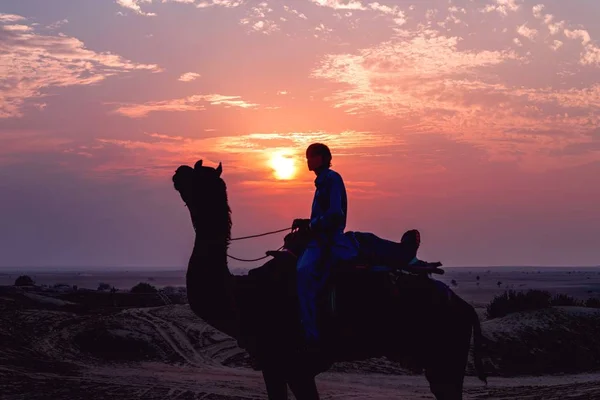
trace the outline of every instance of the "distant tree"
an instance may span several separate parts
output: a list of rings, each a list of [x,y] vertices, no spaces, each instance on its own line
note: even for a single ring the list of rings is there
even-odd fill
[[[497,285],[499,288],[502,284],[502,282],[500,281],[499,282],[498,280]]]
[[[14,286],[33,286],[35,283],[32,278],[27,275],[20,275],[15,281]]]
[[[77,285],[73,285],[73,291],[77,291],[78,290],[78,286]]]
[[[600,308],[600,299],[598,298],[589,298],[585,303],[586,307],[595,308]]]
[[[495,296],[486,308],[486,314],[489,319],[498,318],[502,317],[511,313],[530,310],[541,309],[549,307],[552,305],[552,296],[548,291],[534,290],[529,290],[526,292],[519,292],[512,290],[506,290],[503,294]]]
[[[458,287],[458,282],[457,284],[456,280],[452,279],[451,282],[452,285],[456,287],[457,285]]]
[[[99,284],[97,290],[100,291],[105,291],[110,289],[112,287],[108,284],[103,282]]]
[[[480,281],[480,277],[478,274],[476,277],[477,282],[478,281]]]
[[[140,282],[131,289],[131,293],[156,293],[157,289],[153,286],[148,283],[144,282]]]
[[[551,300],[551,305],[556,306],[585,306],[586,303],[582,301],[578,300],[571,296],[564,294],[556,294]]]

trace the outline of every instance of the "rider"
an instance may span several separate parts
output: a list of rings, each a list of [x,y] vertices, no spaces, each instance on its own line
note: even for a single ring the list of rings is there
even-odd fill
[[[306,149],[306,156],[308,169],[316,174],[315,184],[316,188],[313,200],[310,219],[296,219],[292,227],[308,229],[311,234],[311,239],[297,264],[297,285],[300,307],[300,315],[307,343],[316,345],[320,340],[317,324],[316,306],[318,293],[323,287],[329,275],[330,269],[333,264],[341,260],[348,260],[356,257],[357,253],[356,245],[344,233],[347,217],[347,197],[344,183],[340,174],[331,169],[332,156],[329,148],[324,143],[313,143]]]

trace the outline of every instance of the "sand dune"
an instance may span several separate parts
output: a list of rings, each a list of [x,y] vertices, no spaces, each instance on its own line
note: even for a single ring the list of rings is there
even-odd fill
[[[261,374],[251,369],[248,357],[233,339],[217,331],[195,316],[184,303],[154,307],[80,308],[76,302],[61,300],[60,296],[47,292],[31,292],[5,287],[0,289],[0,392],[4,399],[266,399]],[[487,367],[493,374],[487,387],[470,375],[466,380],[465,399],[581,399],[600,398],[600,359],[600,339],[596,337],[600,327],[600,310],[572,307],[556,307],[551,309],[512,314],[505,317],[483,322],[484,333],[490,340]],[[432,399],[424,376],[414,375],[384,358],[361,362],[336,364],[332,370],[318,377],[318,385],[324,399]]]

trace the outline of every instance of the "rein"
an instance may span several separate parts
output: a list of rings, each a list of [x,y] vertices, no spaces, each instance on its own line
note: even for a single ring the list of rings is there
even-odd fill
[[[291,227],[285,228],[273,231],[252,235],[240,237],[229,239],[232,241],[242,240],[270,235],[286,231],[291,229]],[[268,258],[269,256],[268,254],[262,257],[254,259],[244,259],[240,258],[227,254],[228,257],[237,261],[244,262],[253,262],[262,260]],[[282,245],[277,251],[281,250],[283,247]]]

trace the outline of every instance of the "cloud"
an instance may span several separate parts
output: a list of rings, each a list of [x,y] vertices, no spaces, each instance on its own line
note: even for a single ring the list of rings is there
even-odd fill
[[[583,30],[579,29],[577,30],[573,30],[565,29],[564,32],[565,36],[570,39],[580,39],[583,45],[587,45],[591,40],[590,34],[589,34],[587,30]]]
[[[351,11],[374,11],[387,16],[391,17],[395,24],[400,25],[404,25],[407,21],[406,13],[396,5],[391,6],[377,2],[363,3],[358,0],[310,0],[315,4],[322,7],[327,7],[336,10],[351,10],[344,16],[348,17],[352,16]],[[342,14],[335,14],[341,18]]]
[[[317,141],[328,143],[332,149],[340,149],[336,154],[336,159],[342,159],[347,156],[353,159],[358,155],[362,157],[377,157],[381,155],[381,145],[389,151],[406,148],[404,141],[401,137],[373,132],[347,131],[338,132],[313,131],[309,132],[255,133],[240,135],[201,138],[157,133],[147,133],[144,138],[133,140],[110,138],[97,138],[98,146],[72,147],[71,152],[90,152],[95,155],[109,153],[113,154],[110,160],[98,165],[97,170],[105,172],[109,171],[128,174],[160,174],[164,177],[165,170],[172,172],[174,167],[188,160],[192,163],[202,157],[207,164],[223,162],[230,174],[244,175],[244,180],[255,181],[258,177],[262,182],[262,186],[270,184],[270,175],[269,158],[275,152],[281,152],[301,162],[307,145]],[[140,157],[114,157],[114,149],[119,149],[134,153]],[[155,166],[149,169],[149,165]]]
[[[273,12],[273,10],[266,2],[262,2],[257,6],[250,8],[247,17],[241,19],[240,24],[250,27],[250,32],[260,32],[264,34],[270,34],[279,30],[280,28],[274,20],[267,16]]]
[[[584,48],[580,58],[580,64],[585,65],[596,65],[600,66],[600,48],[595,45],[591,42],[591,36],[587,30],[579,29],[572,30],[568,29],[564,29],[564,34],[567,38],[575,40],[579,39]]]
[[[555,17],[551,14],[544,14],[541,12],[545,9],[545,5],[541,4],[536,4],[532,9],[534,17],[537,19],[543,20],[543,22],[548,28],[551,34],[555,35],[559,33],[564,29],[565,21],[553,22]]]
[[[517,33],[533,41],[538,34],[538,32],[536,29],[528,28],[525,23],[517,28]]]
[[[582,55],[580,60],[581,64],[586,65],[596,65],[600,66],[600,48],[594,45],[587,45],[585,51]]]
[[[290,7],[286,5],[283,6],[283,7],[286,12],[296,15],[299,18],[306,20],[308,19],[305,14],[300,12],[297,10]]]
[[[10,23],[25,20],[25,17],[19,15],[11,14],[6,14],[0,13],[0,23]]]
[[[367,8],[362,5],[361,1],[357,0],[310,0],[314,3],[320,6],[332,8],[338,10],[366,10]]]
[[[197,3],[196,8],[205,8],[215,6],[219,6],[227,8],[233,8],[238,7],[244,4],[246,0],[204,0]],[[171,1],[179,1],[177,0],[168,0]],[[184,0],[183,2],[189,2]]]
[[[556,51],[563,46],[563,42],[559,40],[554,40],[551,46],[552,49]]]
[[[180,81],[185,82],[189,82],[201,77],[201,75],[197,73],[192,72],[188,72],[183,74],[177,79]]]
[[[524,58],[509,50],[469,50],[468,46],[458,46],[463,39],[457,36],[448,36],[431,29],[421,28],[413,31],[405,30],[391,39],[355,52],[326,55],[312,73],[312,77],[337,83],[337,88],[324,99],[347,113],[369,118],[376,112],[394,120],[394,125],[402,132],[434,134],[445,134],[457,141],[470,143],[485,149],[489,155],[500,159],[515,158],[532,166],[537,159],[544,166],[551,164],[550,153],[574,144],[583,145],[591,142],[590,132],[600,124],[600,86],[581,87],[580,81],[567,75],[562,75],[573,87],[554,88],[552,69],[559,73],[565,65],[549,61],[546,57],[549,44],[556,50],[563,45],[559,40],[543,45],[533,46]],[[586,43],[581,63],[600,64],[600,50],[592,45],[584,31],[571,31],[572,38]],[[543,79],[548,75],[548,86],[527,87],[522,84],[509,84],[512,80],[505,79],[518,67],[521,75],[528,76],[535,74]],[[519,33],[531,39],[536,35],[523,24]],[[536,52],[544,52],[544,68],[540,67]],[[519,39],[513,39],[518,46],[522,44]]]
[[[11,60],[11,63],[0,63],[0,118],[23,116],[22,106],[27,99],[42,97],[46,88],[96,84],[111,76],[138,70],[157,72],[161,70],[156,64],[139,64],[126,59],[118,55],[107,52],[96,52],[85,47],[84,43],[76,38],[60,34],[51,36],[35,33],[32,25],[0,25],[0,45],[5,60]],[[25,20],[13,15],[8,18],[6,16],[1,20],[9,22]]]
[[[596,45],[592,43],[592,39],[590,33],[584,29],[573,29],[565,28],[566,24],[564,20],[556,22],[553,14],[544,14],[543,12],[547,7],[543,4],[538,4],[532,7],[533,16],[538,20],[542,20],[543,24],[547,26],[551,35],[555,35],[563,33],[566,38],[573,40],[580,40],[584,48],[579,61],[581,65],[593,66],[600,65],[600,49]],[[555,51],[562,47],[565,44],[559,40],[553,40],[550,46]]]
[[[206,104],[215,105],[223,105],[226,107],[253,108],[259,105],[242,100],[240,96],[226,96],[218,94],[209,94],[207,95],[194,95],[183,98],[137,104],[127,103],[117,103],[118,107],[114,111],[115,113],[132,118],[146,117],[149,113],[163,111],[177,112],[190,111],[204,111]]]
[[[479,11],[487,13],[492,12],[497,12],[505,16],[510,12],[516,12],[520,8],[520,4],[518,4],[518,0],[496,0],[493,4],[489,4]]]
[[[435,95],[435,91],[444,91],[445,80],[453,77],[467,75],[479,68],[501,64],[505,61],[518,58],[515,54],[509,51],[458,51],[457,46],[460,38],[444,36],[435,31],[427,29],[410,33],[406,36],[397,36],[374,47],[361,50],[356,54],[339,54],[327,55],[313,72],[311,76],[345,84],[348,88],[337,91],[326,99],[334,102],[335,106],[344,108],[351,113],[375,111],[391,116],[422,114],[432,109],[450,109],[455,110],[457,106],[441,94]]]
[[[26,32],[34,30],[30,27],[30,26],[18,24],[13,24],[15,25],[5,25],[2,27],[4,31],[15,32]]]
[[[116,3],[120,6],[124,8],[129,9],[135,12],[136,14],[146,16],[156,16],[156,13],[149,13],[142,11],[140,4],[148,4],[152,3],[152,0],[116,0]]]
[[[392,16],[395,23],[399,25],[403,25],[407,22],[406,15],[402,10],[401,11],[397,5],[392,7],[385,5],[383,5],[377,2],[369,3],[369,8],[375,11],[378,11],[384,14]]]
[[[58,21],[57,21],[47,26],[48,29],[52,30],[57,29],[66,24],[69,22],[68,19],[63,19]]]
[[[71,144],[72,140],[63,138],[53,137],[38,131],[8,130],[2,130],[0,133],[0,165],[5,165],[22,161],[29,156],[37,155],[50,152],[59,152],[67,146]]]
[[[532,7],[533,14],[535,18],[541,19],[542,17],[542,12],[545,7],[545,5],[543,4],[537,4]]]
[[[234,8],[244,4],[246,0],[161,0],[160,3],[170,3],[193,4],[198,8],[207,8],[215,6],[218,6],[226,8]],[[146,16],[155,16],[158,14],[146,12],[142,10],[142,5],[147,4],[152,4],[154,0],[116,0],[117,5],[130,10],[139,15]],[[156,0],[157,3],[159,0]]]

